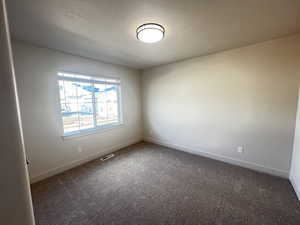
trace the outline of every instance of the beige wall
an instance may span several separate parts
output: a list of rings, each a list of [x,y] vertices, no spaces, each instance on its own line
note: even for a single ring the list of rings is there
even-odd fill
[[[0,224],[7,225],[34,225],[34,219],[30,191],[29,182],[24,150],[18,104],[15,79],[12,56],[7,18],[6,14],[5,1],[1,0],[0,3],[0,109],[0,138],[1,142],[0,159]]]
[[[142,139],[140,85],[140,76],[139,71],[74,56],[43,48],[34,47],[23,43],[14,41],[13,48],[15,61],[16,75],[20,97],[21,114],[23,121],[25,145],[31,163],[29,169],[31,180],[35,181],[56,173],[88,160],[115,150],[122,147],[136,142]],[[104,132],[67,140],[62,139],[63,130],[59,102],[59,93],[57,81],[57,72],[63,70],[87,74],[120,77],[122,84],[122,96],[124,125]],[[77,147],[81,147],[83,151],[79,152]]]
[[[184,150],[229,162],[281,176],[288,177],[292,151],[298,90],[297,77],[299,73],[300,45],[300,34],[288,38],[270,41],[251,46],[227,51],[203,57],[196,58],[150,69],[144,70],[142,78],[144,131],[147,140],[171,146]],[[237,146],[244,146],[244,151],[243,155],[237,152]]]

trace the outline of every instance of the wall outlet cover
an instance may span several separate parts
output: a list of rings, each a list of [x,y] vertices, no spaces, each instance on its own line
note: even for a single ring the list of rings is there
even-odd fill
[[[243,146],[238,146],[237,148],[237,152],[241,154],[244,153],[244,149]]]

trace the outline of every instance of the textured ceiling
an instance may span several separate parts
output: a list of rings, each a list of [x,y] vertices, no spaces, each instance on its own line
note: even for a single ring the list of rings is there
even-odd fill
[[[7,3],[12,36],[16,39],[78,55],[135,68],[145,68],[193,57],[251,44],[300,32],[300,0],[294,0],[20,0],[8,0]],[[166,30],[165,40],[155,44],[147,44],[140,42],[136,39],[135,28],[146,22],[154,22],[162,24]]]

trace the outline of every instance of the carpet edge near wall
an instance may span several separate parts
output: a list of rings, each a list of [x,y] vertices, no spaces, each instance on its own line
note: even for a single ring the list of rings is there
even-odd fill
[[[295,179],[292,174],[291,176],[290,174],[289,180],[296,194],[299,201],[300,201],[300,188]]]
[[[30,178],[30,183],[32,184],[45,179],[66,171],[83,164],[93,160],[97,158],[99,158],[105,155],[116,151],[126,147],[140,142],[144,140],[141,136],[140,138],[131,139],[131,140],[121,144],[109,147],[105,149],[101,152],[94,153],[89,155],[88,156],[81,159],[72,161],[61,166],[53,168],[41,173]]]
[[[253,170],[259,172],[265,173],[271,175],[287,179],[289,179],[289,171],[286,171],[260,165],[249,161],[241,160],[221,155],[213,154],[206,151],[201,150],[190,147],[180,145],[156,138],[152,137],[144,137],[144,141],[160,145],[178,150],[201,156],[212,159],[220,161],[238,166]]]

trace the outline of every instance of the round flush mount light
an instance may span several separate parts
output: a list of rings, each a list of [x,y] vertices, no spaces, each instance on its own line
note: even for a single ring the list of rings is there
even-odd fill
[[[164,27],[158,24],[154,23],[147,23],[140,26],[136,29],[137,39],[143,42],[148,43],[153,43],[161,41],[164,37],[165,30]]]

